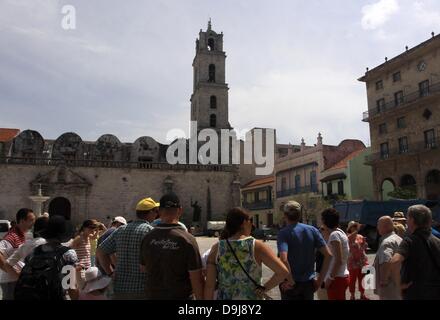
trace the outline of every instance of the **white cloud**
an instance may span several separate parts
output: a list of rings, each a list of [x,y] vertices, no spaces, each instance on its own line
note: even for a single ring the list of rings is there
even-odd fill
[[[399,10],[399,4],[397,0],[379,0],[377,3],[371,4],[363,6],[362,11],[362,21],[361,21],[363,29],[368,30],[373,30],[378,28],[384,25],[389,19],[392,15],[396,14]]]
[[[367,107],[362,104],[363,90],[359,88],[352,74],[346,70],[320,65],[315,67],[309,66],[303,69],[287,70],[273,70],[259,78],[252,84],[247,86],[235,87],[231,90],[231,110],[232,126],[238,130],[250,125],[255,126],[277,128],[277,139],[280,144],[289,142],[299,144],[301,137],[305,138],[307,145],[314,145],[319,131],[323,134],[326,144],[336,144],[340,142],[341,137],[350,138],[359,138],[366,142],[368,138],[368,125],[361,123],[361,112]]]
[[[426,27],[433,26],[437,27],[440,23],[440,14],[439,12],[432,9],[427,8],[425,4],[419,1],[418,1],[413,4],[414,8],[415,16],[419,24]]]

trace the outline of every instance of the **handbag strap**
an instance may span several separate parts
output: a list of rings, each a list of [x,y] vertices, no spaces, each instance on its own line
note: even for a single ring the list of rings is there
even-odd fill
[[[241,263],[237,256],[228,239],[226,239],[226,242],[228,246],[236,260],[239,265],[250,281],[258,288],[264,288],[264,287],[257,283],[249,274]]]

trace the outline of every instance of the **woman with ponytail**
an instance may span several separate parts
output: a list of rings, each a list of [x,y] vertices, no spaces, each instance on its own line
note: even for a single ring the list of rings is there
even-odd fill
[[[229,211],[226,220],[226,224],[220,238],[219,242],[212,247],[207,263],[207,277],[205,289],[205,299],[212,300],[217,286],[217,300],[258,300],[267,297],[266,293],[275,287],[285,279],[288,274],[288,270],[269,247],[261,241],[257,240],[250,236],[253,224],[251,216],[242,208],[234,208]],[[262,265],[263,263],[273,271],[274,275],[262,286]]]

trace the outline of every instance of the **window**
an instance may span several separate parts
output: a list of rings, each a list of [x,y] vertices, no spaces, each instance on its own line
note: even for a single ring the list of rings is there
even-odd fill
[[[301,179],[300,175],[296,175],[295,178],[295,192],[298,193],[300,192],[301,188]]]
[[[404,100],[403,91],[399,91],[395,93],[394,96],[395,101],[395,105],[398,106],[402,104],[403,104]]]
[[[379,134],[386,134],[387,132],[387,127],[386,123],[383,123],[379,125]]]
[[[287,181],[286,177],[282,177],[281,182],[281,191],[286,191],[287,189]]]
[[[328,183],[327,184],[327,195],[329,196],[333,194],[332,185],[332,183],[330,182]]]
[[[380,150],[381,158],[383,159],[387,159],[389,156],[389,148],[388,143],[382,143],[380,146]]]
[[[216,115],[212,114],[210,116],[210,127],[215,128],[216,126]]]
[[[425,131],[424,134],[425,142],[425,146],[427,149],[431,149],[436,147],[436,141],[434,129],[430,129],[432,130]]]
[[[215,43],[213,38],[209,38],[208,41],[208,49],[209,51],[213,51],[215,47],[214,43],[215,45]]]
[[[215,66],[214,64],[210,64],[209,67],[209,77],[208,81],[211,82],[215,82]]]
[[[254,203],[255,201],[255,194],[252,192],[248,192],[250,193],[246,193],[245,202],[248,203]]]
[[[376,90],[384,89],[383,88],[383,82],[384,81],[380,80],[376,82]]]
[[[259,191],[258,194],[258,201],[262,202],[266,202],[268,199],[268,193],[265,189],[264,191]]]
[[[273,215],[272,213],[268,213],[267,216],[267,222],[268,226],[273,226],[274,222]]]
[[[385,111],[385,99],[383,98],[378,100],[377,101],[377,113],[380,113]]]
[[[407,153],[408,151],[408,141],[407,137],[402,137],[398,139],[399,148],[399,152],[400,154]]]
[[[401,75],[400,71],[393,74],[393,82],[396,82],[401,81]]]
[[[401,117],[397,119],[397,128],[401,129],[406,128],[406,124],[405,117]]]
[[[316,171],[311,171],[310,174],[310,178],[311,190],[312,192],[316,192],[318,191],[317,188],[317,184]]]
[[[344,182],[342,181],[338,181],[338,195],[342,196],[343,194],[344,196]]]
[[[424,97],[428,95],[429,95],[429,80],[425,80],[425,81],[419,83],[419,91],[420,97]]]
[[[217,107],[217,101],[216,96],[211,96],[210,99],[210,108],[212,109],[216,109]]]

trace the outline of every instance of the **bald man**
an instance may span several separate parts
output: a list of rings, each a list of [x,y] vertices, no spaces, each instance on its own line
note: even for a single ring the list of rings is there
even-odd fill
[[[396,280],[392,279],[391,266],[390,262],[394,254],[397,250],[402,240],[394,231],[394,227],[392,218],[388,216],[383,216],[378,220],[377,229],[378,232],[381,237],[380,244],[375,258],[374,265],[376,272],[376,291],[379,296],[380,300],[401,300],[401,293],[399,285]]]

